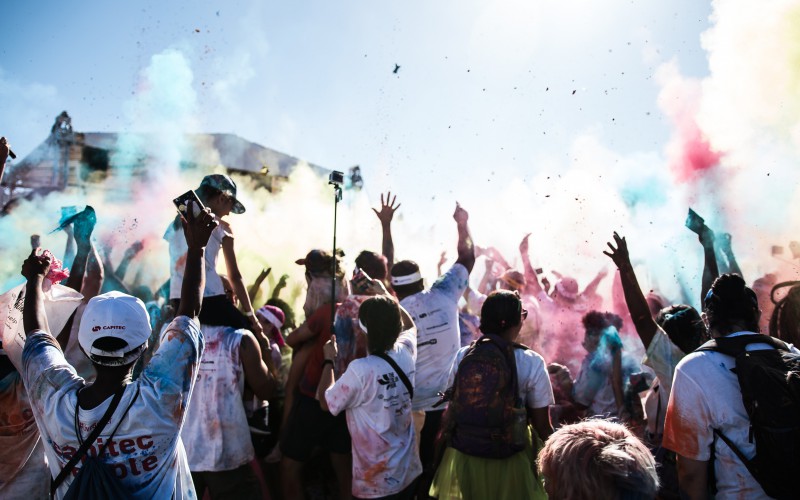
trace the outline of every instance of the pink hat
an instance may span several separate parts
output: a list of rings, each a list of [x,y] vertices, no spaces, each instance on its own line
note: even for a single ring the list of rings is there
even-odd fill
[[[281,329],[285,321],[285,316],[282,310],[276,306],[266,305],[256,311],[256,314],[262,319],[273,325],[277,330]]]

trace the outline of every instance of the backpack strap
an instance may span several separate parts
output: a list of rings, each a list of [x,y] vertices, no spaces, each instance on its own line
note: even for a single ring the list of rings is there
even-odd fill
[[[714,428],[713,431],[715,436],[719,436],[737,456],[745,466],[752,476],[755,478],[761,477],[759,473],[756,469],[754,462],[746,457],[742,452],[727,436],[718,429]]]
[[[374,355],[382,359],[388,363],[396,372],[408,391],[411,399],[413,398],[414,393],[413,386],[405,373],[399,366],[388,354],[384,353],[376,353]]]
[[[86,440],[81,442],[79,449],[62,469],[56,478],[51,482],[50,493],[52,497],[74,467],[86,454],[88,450],[98,437],[105,427],[119,404],[123,395],[125,387],[121,387],[115,394],[108,408]],[[76,396],[76,404],[75,421],[78,422],[78,418],[79,404]],[[81,441],[79,429],[76,429],[79,442]],[[76,392],[80,393],[80,389]]]
[[[790,350],[788,345],[784,342],[768,335],[758,334],[750,334],[748,335],[742,335],[734,337],[718,337],[707,342],[694,351],[696,352],[711,351],[719,352],[728,356],[735,357],[745,351],[747,345],[755,343],[761,343],[766,344],[775,349],[787,351]]]

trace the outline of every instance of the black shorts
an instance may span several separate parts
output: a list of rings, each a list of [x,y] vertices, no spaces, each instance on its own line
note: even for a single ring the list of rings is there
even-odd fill
[[[321,408],[318,401],[301,393],[297,393],[287,422],[280,441],[280,449],[282,454],[295,461],[306,462],[311,456],[314,448],[319,447],[329,452],[341,454],[351,454],[351,442],[344,411],[335,417]]]

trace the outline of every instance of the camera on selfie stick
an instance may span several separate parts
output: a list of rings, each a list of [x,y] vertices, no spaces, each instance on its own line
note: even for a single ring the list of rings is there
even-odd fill
[[[336,291],[336,259],[337,255],[336,244],[337,214],[338,203],[342,200],[342,186],[344,182],[344,176],[343,172],[333,170],[329,176],[329,185],[334,186],[334,214],[333,237],[332,260],[332,278],[331,301],[331,314],[332,330],[335,323]]]

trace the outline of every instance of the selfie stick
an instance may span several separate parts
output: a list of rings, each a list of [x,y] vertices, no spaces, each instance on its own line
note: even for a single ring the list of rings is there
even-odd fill
[[[342,191],[341,184],[334,179],[334,175],[338,172],[334,172],[331,176],[328,184],[334,186],[334,214],[333,235],[333,239],[331,279],[331,332],[334,333],[336,302],[336,247],[337,213],[338,204],[342,198]]]

